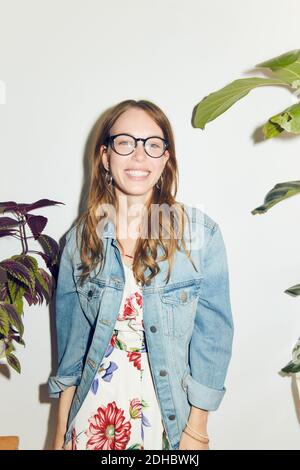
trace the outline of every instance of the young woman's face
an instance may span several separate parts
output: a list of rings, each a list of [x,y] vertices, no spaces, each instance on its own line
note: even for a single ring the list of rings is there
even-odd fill
[[[152,192],[153,187],[160,177],[169,156],[167,149],[161,158],[152,158],[145,152],[142,141],[138,141],[138,145],[131,154],[124,156],[117,153],[109,146],[107,151],[103,145],[100,150],[106,170],[110,172],[115,182],[116,189],[127,195],[136,196],[144,196],[148,198]],[[146,112],[140,109],[132,108],[123,113],[114,124],[110,131],[110,135],[125,133],[133,136],[137,138],[146,138],[152,136],[164,138],[162,130]],[[130,172],[133,170],[140,170],[147,173],[143,174],[134,174]]]

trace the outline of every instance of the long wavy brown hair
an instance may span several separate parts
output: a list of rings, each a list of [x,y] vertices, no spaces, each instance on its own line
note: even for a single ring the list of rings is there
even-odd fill
[[[151,238],[141,237],[137,239],[135,252],[132,267],[136,281],[143,285],[151,283],[151,279],[161,270],[157,262],[167,260],[169,265],[166,283],[169,281],[175,252],[181,250],[181,246],[197,271],[191,258],[184,239],[184,234],[187,214],[183,205],[175,200],[178,184],[178,170],[173,132],[168,118],[158,106],[149,100],[124,100],[106,111],[99,123],[90,157],[91,173],[86,209],[77,221],[77,245],[80,249],[81,267],[80,282],[81,286],[92,270],[99,266],[101,270],[104,263],[103,242],[97,231],[97,227],[103,217],[107,218],[108,214],[104,211],[99,216],[99,206],[113,206],[117,212],[118,204],[114,185],[108,185],[105,175],[107,173],[100,155],[100,145],[106,145],[110,130],[121,114],[131,108],[143,109],[160,127],[168,144],[169,157],[158,181],[159,188],[155,185],[151,196],[146,206],[146,213],[144,219],[145,224],[150,228],[153,215],[154,207],[171,207],[176,210],[158,210],[159,228],[155,238],[151,230]],[[145,279],[144,273],[148,267],[151,274]],[[159,246],[164,254],[159,258],[157,256]]]

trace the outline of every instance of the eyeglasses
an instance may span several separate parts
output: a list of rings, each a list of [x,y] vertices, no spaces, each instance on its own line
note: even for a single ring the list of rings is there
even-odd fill
[[[151,136],[145,139],[141,138],[136,138],[129,134],[117,134],[109,136],[106,140],[107,145],[111,144],[112,149],[117,153],[124,156],[131,154],[135,149],[139,140],[143,142],[144,149],[147,154],[148,155],[153,158],[158,158],[162,157],[168,147],[168,142],[164,139],[160,137],[156,136]]]

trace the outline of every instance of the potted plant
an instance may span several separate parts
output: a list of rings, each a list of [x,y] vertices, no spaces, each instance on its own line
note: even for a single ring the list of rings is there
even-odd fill
[[[18,239],[21,245],[21,253],[0,261],[0,364],[6,364],[19,373],[22,371],[20,363],[14,352],[16,343],[26,345],[23,338],[24,328],[22,319],[25,299],[29,306],[43,303],[43,299],[48,304],[52,296],[57,279],[59,248],[58,243],[52,238],[43,232],[49,219],[41,215],[33,215],[32,211],[45,207],[64,203],[46,199],[42,199],[30,204],[13,202],[15,201],[0,202],[0,214],[12,213],[13,217],[4,215],[0,217],[0,237],[12,237]],[[18,436],[0,436],[0,449],[17,449],[19,441]],[[32,254],[41,256],[50,272],[50,274],[43,268],[38,265],[38,261]],[[34,250],[29,247],[32,238],[40,244],[41,250]],[[29,229],[30,233],[25,229]]]
[[[208,95],[197,104],[194,110],[192,121],[193,127],[204,129],[206,124],[215,119],[229,109],[232,105],[245,96],[253,89],[260,86],[285,86],[298,98],[300,94],[300,49],[296,49],[283,54],[274,58],[258,64],[256,67],[262,69],[270,78],[254,77],[238,79],[230,83],[224,87]],[[294,134],[300,134],[300,101],[269,118],[262,127],[262,132],[265,140],[279,136],[283,132]],[[264,199],[264,203],[250,212],[254,215],[266,213],[269,209],[283,200],[292,197],[300,192],[300,180],[277,183],[266,195]],[[300,337],[292,350],[292,359],[281,371],[287,373],[296,373],[300,371]],[[284,292],[292,296],[296,296],[300,295],[300,283],[286,289]]]

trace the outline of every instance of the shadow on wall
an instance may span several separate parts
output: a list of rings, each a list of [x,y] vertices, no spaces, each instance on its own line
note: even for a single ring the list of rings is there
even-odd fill
[[[39,385],[39,401],[41,404],[50,403],[50,410],[48,419],[47,430],[45,441],[43,446],[43,450],[53,450],[53,441],[55,433],[56,425],[56,419],[58,408],[58,399],[51,399],[48,394],[48,383]],[[56,339],[55,316],[55,295],[54,295],[49,306],[49,324],[50,328],[51,348],[51,368],[52,370],[49,376],[54,374],[56,370],[57,364],[57,346]],[[62,254],[63,247],[65,243],[62,244],[60,243]]]
[[[89,190],[91,175],[92,160],[96,145],[96,137],[98,134],[98,130],[106,116],[110,112],[110,108],[100,115],[91,130],[88,136],[84,150],[83,163],[83,177],[82,188],[78,204],[78,215],[72,225],[72,227],[76,224],[80,215],[85,211],[87,204],[87,198]],[[48,391],[48,384],[41,384],[39,392],[39,400],[41,404],[46,403],[51,403],[48,421],[46,438],[44,443],[43,450],[51,450],[53,447],[53,442],[55,434],[58,405],[59,400],[49,398]],[[51,365],[52,370],[49,376],[56,374],[57,364],[57,346],[56,339],[55,316],[55,294],[49,307],[50,332],[51,332]],[[60,253],[61,255],[65,243],[65,234],[60,241]],[[66,233],[70,230],[68,229]]]

